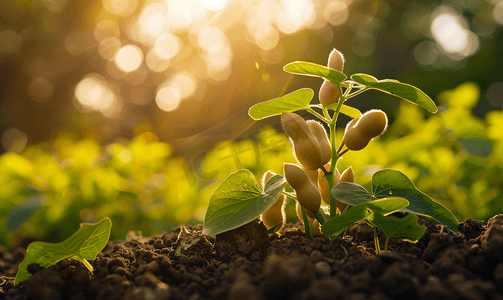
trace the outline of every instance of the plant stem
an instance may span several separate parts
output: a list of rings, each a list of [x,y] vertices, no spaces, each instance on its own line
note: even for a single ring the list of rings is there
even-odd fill
[[[332,152],[331,166],[330,171],[331,175],[325,176],[327,180],[329,185],[330,197],[330,217],[332,218],[336,216],[336,209],[337,211],[336,201],[331,192],[334,185],[333,174],[335,170],[337,161],[341,157],[337,154],[336,139],[336,122],[338,118],[339,113],[343,104],[345,100],[345,95],[343,95],[341,90],[340,85],[337,85],[339,92],[341,96],[332,119],[329,125],[330,131],[330,141]]]
[[[346,99],[348,99],[358,95],[370,89],[371,88],[365,87],[364,87],[360,89],[359,90],[354,92],[355,93],[349,94],[347,95]]]
[[[296,200],[297,199],[296,195],[293,194],[285,191],[283,190],[281,193],[286,196],[291,198],[292,199]]]
[[[376,254],[381,254],[379,242],[377,234],[377,231],[375,226],[373,226],[374,236],[374,240],[376,252]]]
[[[328,222],[328,218],[323,211],[323,210],[320,209],[319,211],[314,213],[314,215],[320,224],[323,225],[327,220]]]
[[[72,257],[74,258],[74,259],[79,261],[89,270],[92,275],[93,273],[93,268],[91,264],[85,259],[80,255],[78,254]]]
[[[309,112],[317,117],[324,122],[328,124],[330,123],[330,120],[329,120],[320,114],[310,107],[308,107],[307,110]]]
[[[303,207],[301,207],[301,211],[303,219],[305,230],[306,238],[311,239],[312,239],[310,230],[309,226],[309,222],[306,211]]]

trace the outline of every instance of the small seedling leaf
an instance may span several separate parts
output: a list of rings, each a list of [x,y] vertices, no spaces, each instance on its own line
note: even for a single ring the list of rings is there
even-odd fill
[[[367,220],[372,219],[373,212],[377,212],[386,215],[394,212],[406,207],[409,203],[407,200],[399,198],[392,198],[388,199],[385,199],[362,203],[356,205],[340,215],[329,220],[322,225],[322,233],[323,233],[329,236],[338,236],[348,228],[352,224],[360,220]]]
[[[379,80],[372,76],[367,74],[363,74],[359,73],[351,76],[352,80],[358,83],[366,86],[373,89],[379,90],[386,93],[396,96],[402,99],[417,105],[433,113],[436,113],[438,109],[432,99],[422,91],[416,87],[411,85],[394,80],[389,79]]]
[[[406,175],[399,171],[390,169],[384,169],[373,174],[372,181],[372,196],[378,199],[392,197],[399,197],[407,199],[410,203],[408,207],[402,209],[402,211],[429,216],[441,224],[445,225],[449,229],[454,232],[458,232],[458,222],[452,213],[446,208],[439,203],[433,200],[428,196],[417,189],[412,182]]]
[[[426,228],[417,224],[418,216],[413,214],[409,214],[402,218],[399,218],[391,216],[386,216],[378,212],[374,212],[373,220],[369,222],[374,226],[376,226],[381,229],[387,240],[392,238],[396,238],[415,243],[425,234]]]
[[[347,78],[346,75],[340,72],[321,65],[309,62],[300,61],[296,61],[288,64],[284,66],[284,71],[294,74],[305,75],[310,76],[321,77],[331,82],[339,84]]]
[[[204,221],[203,235],[214,235],[237,228],[252,221],[257,218],[265,211],[277,201],[286,183],[284,177],[280,175],[274,175],[267,181],[263,190],[258,184],[254,175],[248,170],[241,169],[237,171],[226,178],[214,192],[210,198]]]
[[[341,182],[334,186],[331,192],[335,199],[344,203],[354,206],[361,203],[372,202],[372,196],[365,188],[360,185],[355,183],[345,182]]]
[[[290,93],[285,95],[281,97],[270,100],[263,102],[258,103],[254,105],[250,108],[248,113],[253,120],[258,120],[277,115],[279,115],[283,112],[291,112],[310,108],[308,107],[314,95],[313,89],[307,88],[303,88]]]
[[[71,236],[62,242],[58,243],[33,242],[28,246],[25,258],[21,264],[15,278],[15,285],[17,285],[32,275],[28,271],[28,266],[35,263],[44,268],[46,268],[66,258],[72,257],[82,262],[89,270],[92,274],[92,267],[86,260],[94,260],[99,252],[105,247],[109,239],[112,223],[108,217],[97,223],[81,223],[79,229]]]

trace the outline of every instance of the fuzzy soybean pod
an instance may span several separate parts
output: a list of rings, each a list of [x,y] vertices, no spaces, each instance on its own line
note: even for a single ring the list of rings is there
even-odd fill
[[[318,178],[318,185],[321,195],[323,201],[328,205],[330,205],[330,193],[328,181],[323,172],[319,168],[318,173],[319,171]],[[335,168],[333,175],[334,183],[334,187],[340,180],[341,176],[337,168]],[[324,166],[326,170],[330,170],[331,165],[332,164],[328,163]]]
[[[340,181],[338,182],[349,182],[354,183],[355,179],[354,177],[354,173],[352,169],[352,167],[350,167],[344,171],[340,177]],[[338,209],[342,212],[347,205],[348,207],[348,204],[346,204],[337,200],[336,203]]]
[[[349,150],[357,151],[366,147],[370,140],[381,135],[386,131],[388,124],[387,114],[380,110],[370,110],[364,114],[359,118],[352,121],[347,125],[342,142]]]
[[[319,91],[319,95],[320,103],[325,107],[329,106],[329,105],[339,101],[340,97],[340,91],[337,84],[333,83],[329,81],[325,80],[321,86]],[[329,55],[327,66],[329,68],[342,72],[344,67],[345,62],[344,57],[341,52],[334,48]]]
[[[279,227],[276,227],[275,232],[280,230],[284,223],[286,219],[284,214],[283,205],[285,197],[282,193],[275,203],[269,208],[261,214],[261,219],[264,224],[268,229],[273,227],[280,223]],[[275,175],[272,171],[267,171],[262,178],[262,186],[264,186],[268,179],[274,175]]]
[[[294,147],[294,153],[299,163],[305,168],[309,170],[315,170],[321,167],[323,164],[321,152],[321,148],[317,140],[309,128],[305,120],[297,114],[288,112],[282,112],[281,118],[281,122],[284,130],[291,139]]]
[[[329,55],[329,57],[327,67],[336,70],[340,72],[342,72],[344,67],[345,61],[343,54],[338,50],[334,48]]]
[[[325,129],[322,124],[314,120],[309,120],[306,122],[310,130],[318,142],[320,146],[321,156],[321,160],[322,164],[325,164],[329,162],[331,158],[331,147],[326,130]]]
[[[289,185],[296,191],[297,199],[298,203],[304,208],[308,211],[314,213],[318,212],[321,204],[321,197],[318,188],[314,186],[310,180],[305,172],[297,165],[288,163],[284,163],[284,175]]]
[[[321,86],[319,92],[319,96],[320,102],[322,106],[326,107],[330,105],[339,101],[340,97],[340,93],[339,89],[336,84],[329,81],[325,80]]]

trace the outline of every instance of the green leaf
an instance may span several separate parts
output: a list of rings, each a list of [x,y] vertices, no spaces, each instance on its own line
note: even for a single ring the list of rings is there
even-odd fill
[[[433,200],[428,196],[417,189],[409,178],[401,172],[396,170],[386,169],[374,173],[372,180],[372,194],[376,199],[391,197],[401,197],[406,199],[410,202],[409,206],[401,211],[429,216],[440,223],[444,225],[453,232],[458,232],[458,222],[452,213],[446,208]]]
[[[365,209],[365,206],[358,205],[358,206],[353,207],[344,213],[338,216],[332,218],[323,224],[321,228],[322,233],[328,236],[337,236],[341,234],[351,225],[356,222],[360,220],[365,220],[371,212]]]
[[[99,252],[105,247],[109,239],[112,223],[108,217],[97,223],[81,223],[79,229],[71,236],[62,242],[58,243],[33,242],[28,246],[25,258],[21,264],[15,278],[15,285],[17,285],[32,275],[28,271],[28,266],[35,263],[44,268],[46,268],[66,258],[72,257],[82,262],[89,270],[92,274],[92,266],[85,260],[94,260]]]
[[[345,182],[341,182],[334,186],[331,192],[335,199],[347,204],[355,206],[356,204],[371,202],[372,200],[372,196],[365,188],[360,185],[355,183]]]
[[[284,71],[294,74],[305,75],[325,78],[327,80],[331,82],[339,84],[347,78],[346,75],[340,72],[321,65],[309,62],[297,61],[288,64],[284,66]]]
[[[343,104],[340,110],[340,114],[341,113],[352,118],[357,118],[361,116],[363,114],[357,109]],[[338,102],[334,102],[325,108],[335,110],[338,104]]]
[[[409,205],[409,201],[405,199],[401,198],[392,197],[390,198],[383,199],[372,201],[374,202],[365,203],[365,206],[375,212],[379,212],[383,214],[383,215],[387,215],[400,210],[408,206]]]
[[[322,233],[323,233],[329,236],[338,236],[348,228],[352,224],[360,220],[367,220],[372,219],[373,212],[378,212],[384,215],[392,213],[406,207],[409,203],[407,200],[399,198],[392,198],[388,199],[385,199],[362,203],[356,205],[340,215],[329,220],[322,225]]]
[[[280,115],[283,111],[291,112],[309,108],[309,104],[313,98],[314,94],[313,90],[309,88],[303,88],[278,98],[258,103],[254,105],[250,108],[248,114],[255,120],[259,120],[276,115]]]
[[[381,230],[386,237],[386,242],[392,238],[396,238],[415,243],[425,234],[426,228],[417,224],[418,216],[413,214],[409,214],[402,218],[398,218],[391,216],[386,216],[378,212],[374,212],[373,219],[368,221],[371,225],[376,226],[381,229]]]
[[[214,235],[234,229],[252,221],[257,218],[265,211],[277,201],[287,181],[280,175],[274,175],[267,181],[263,191],[259,185],[255,177],[249,170],[238,170],[224,180],[211,196],[205,216],[203,234],[208,235]]]
[[[436,113],[438,109],[432,99],[422,91],[416,87],[408,84],[402,83],[398,81],[389,79],[379,80],[372,76],[367,74],[363,74],[359,73],[351,76],[351,79],[356,82],[369,88],[375,89],[398,97],[402,99],[417,105],[433,113]]]

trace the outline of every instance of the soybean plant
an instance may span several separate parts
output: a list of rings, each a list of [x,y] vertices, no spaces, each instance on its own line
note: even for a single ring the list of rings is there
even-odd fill
[[[374,228],[376,252],[381,253],[376,228],[380,228],[385,237],[385,251],[390,238],[397,238],[416,243],[425,232],[425,228],[417,224],[417,215],[423,216],[436,223],[442,224],[452,231],[457,231],[458,222],[450,211],[418,190],[406,175],[396,170],[386,169],[373,173],[370,192],[354,182],[354,170],[350,167],[341,173],[337,166],[339,160],[346,152],[362,150],[374,139],[384,134],[388,126],[388,117],[382,110],[374,109],[362,114],[359,110],[346,104],[348,100],[372,88],[392,95],[435,113],[437,108],[433,101],[417,87],[390,79],[379,80],[371,75],[360,73],[347,77],[343,72],[345,60],[342,54],[335,49],[330,53],[327,67],[315,63],[298,61],[287,64],[283,70],[293,74],[324,78],[318,94],[319,104],[310,104],[315,94],[311,88],[303,88],[278,98],[256,104],[249,109],[250,118],[257,120],[280,115],[283,128],[291,141],[297,164],[284,163],[283,176],[270,172],[264,173],[262,185],[259,185],[254,175],[248,170],[238,170],[223,181],[211,196],[205,217],[203,234],[213,235],[234,229],[260,217],[271,233],[278,231],[286,220],[281,208],[286,197],[296,200],[298,217],[304,221],[306,237],[312,238],[314,234],[325,234],[333,240],[343,235],[347,228],[356,221],[363,220]],[[353,119],[346,125],[343,137],[337,143],[336,124],[339,114],[344,114]],[[307,110],[316,120],[306,120],[294,111]],[[400,219],[389,215],[398,211],[409,213],[406,217]],[[285,188],[287,182],[295,192],[288,192]],[[322,201],[327,205],[322,207]]]

